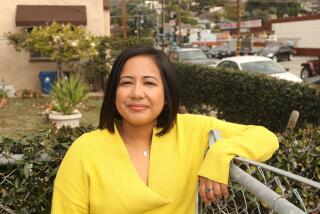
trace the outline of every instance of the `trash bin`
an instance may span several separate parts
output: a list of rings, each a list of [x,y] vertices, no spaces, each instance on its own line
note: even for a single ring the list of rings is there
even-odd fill
[[[43,92],[48,95],[51,92],[52,86],[54,83],[57,77],[57,72],[55,71],[41,71],[39,74],[40,84],[41,82],[41,87]]]

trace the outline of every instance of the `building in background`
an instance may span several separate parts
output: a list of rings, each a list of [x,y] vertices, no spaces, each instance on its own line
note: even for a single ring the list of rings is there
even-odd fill
[[[3,33],[25,31],[31,28],[29,27],[43,25],[51,21],[55,21],[59,23],[71,23],[75,25],[83,25],[89,31],[95,35],[110,35],[110,7],[109,0],[35,0],[1,0],[0,12],[2,15],[0,21],[0,52],[2,53],[0,56],[0,85],[2,80],[7,84],[12,85],[16,90],[23,89],[31,89],[40,91],[40,83],[38,75],[40,71],[51,71],[56,70],[56,64],[47,60],[35,59],[27,52],[16,52],[14,48],[8,45],[7,40],[3,37]]]
[[[314,56],[320,56],[320,40],[318,39],[320,35],[320,15],[308,15],[310,16],[292,17],[284,19],[272,20],[271,25],[272,30],[277,39],[278,42],[291,44],[295,49],[297,55]]]

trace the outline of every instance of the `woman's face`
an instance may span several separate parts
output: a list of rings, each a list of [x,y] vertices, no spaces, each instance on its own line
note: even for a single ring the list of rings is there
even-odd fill
[[[128,123],[134,126],[154,125],[164,106],[164,88],[159,69],[158,68],[153,60],[151,56],[136,56],[129,59],[125,64],[121,72],[119,82],[116,93],[116,106],[117,110],[122,117],[124,123]]]

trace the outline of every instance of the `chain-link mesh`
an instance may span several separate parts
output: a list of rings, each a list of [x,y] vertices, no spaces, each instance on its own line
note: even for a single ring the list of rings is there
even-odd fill
[[[245,213],[249,214],[262,213],[275,213],[275,206],[288,206],[281,204],[276,205],[277,199],[286,199],[292,206],[296,206],[296,210],[291,213],[305,213],[316,214],[320,213],[320,183],[315,182],[292,174],[281,170],[281,174],[277,171],[278,169],[271,167],[267,165],[258,163],[241,158],[237,158],[235,165],[239,166],[244,172],[244,173],[260,182],[279,196],[272,201],[273,205],[269,206],[264,201],[271,196],[267,193],[259,199],[252,193],[239,184],[235,179],[231,178],[229,186],[229,190],[230,194],[229,198],[216,201],[216,202],[206,208],[202,202],[199,203],[199,213],[206,214],[217,213],[226,214],[224,213],[236,214]],[[279,211],[278,213],[289,213],[289,206],[286,210],[282,208],[283,212]],[[257,192],[265,190],[262,190],[257,189]],[[231,170],[235,170],[232,167]]]

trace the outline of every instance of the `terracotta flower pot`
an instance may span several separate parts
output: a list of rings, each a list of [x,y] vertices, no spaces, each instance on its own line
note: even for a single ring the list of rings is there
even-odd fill
[[[0,98],[0,108],[3,108],[6,104],[7,106],[8,100],[6,98]]]

